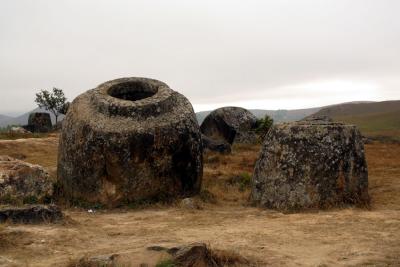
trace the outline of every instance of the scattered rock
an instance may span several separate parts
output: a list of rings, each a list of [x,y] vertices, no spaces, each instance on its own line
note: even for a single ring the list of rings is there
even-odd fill
[[[150,246],[146,248],[148,249],[147,250],[160,252],[163,251],[168,253],[169,254],[174,255],[179,249],[178,247],[166,248],[168,247],[158,246]]]
[[[49,113],[41,112],[35,112],[30,114],[28,120],[28,124],[25,128],[32,132],[47,132],[51,131],[52,127],[52,125],[51,118]]]
[[[297,210],[311,208],[328,208],[334,206],[341,206],[345,204],[365,204],[369,202],[368,187],[368,174],[361,135],[358,129],[354,126],[336,123],[323,119],[312,119],[294,123],[290,123],[273,126],[265,138],[260,156],[256,164],[253,178],[251,199],[255,203],[265,207],[281,210]]]
[[[32,133],[22,127],[11,127],[10,129],[10,133],[15,134],[27,134]]]
[[[207,248],[206,244],[202,243],[194,243],[189,245],[181,247],[176,251],[173,257],[173,261],[177,266],[210,267],[216,267],[223,266],[217,264],[213,258],[211,251]]]
[[[53,223],[62,220],[63,215],[59,207],[55,205],[29,205],[25,206],[19,207],[4,206],[0,208],[0,222],[2,223],[6,222],[31,224],[38,223]]]
[[[202,138],[203,150],[208,150],[218,152],[223,154],[227,154],[231,153],[231,146],[229,143],[219,140],[214,140],[202,134]]]
[[[168,248],[161,246],[149,246],[148,248],[147,246],[147,250],[154,251],[158,251],[156,252],[163,251],[167,251],[168,249]]]
[[[115,261],[118,257],[120,255],[116,254],[111,254],[113,255],[101,255],[95,256],[88,258],[88,263],[96,264],[99,266],[103,266],[105,267],[110,266],[114,266]]]
[[[182,208],[192,210],[201,209],[201,207],[197,201],[195,199],[191,198],[185,198],[181,201],[180,205]]]
[[[60,138],[58,169],[58,179],[60,187],[60,193],[66,200],[76,200],[113,206],[144,200],[167,200],[183,196],[186,197],[199,193],[202,177],[202,147],[199,127],[191,104],[185,97],[169,88],[165,83],[155,80],[143,78],[124,78],[107,82],[77,97],[71,105],[64,121]]]
[[[118,257],[119,259],[119,254],[114,254],[110,255],[100,255],[89,257],[85,256],[75,262],[70,264],[69,266],[80,267],[112,267],[121,266],[117,263]]]
[[[176,266],[180,266],[184,267],[188,266],[197,267],[211,267],[234,266],[255,266],[248,260],[234,251],[226,250],[211,250],[206,244],[202,243],[192,243],[192,244],[176,247],[168,248],[160,246],[152,246],[147,248],[148,250],[160,252],[166,252],[171,255],[172,258],[167,260],[167,262]]]
[[[238,107],[224,107],[215,110],[206,117],[200,127],[202,133],[212,139],[217,140],[221,140],[230,144],[237,143],[253,143],[257,142],[257,136],[254,129],[257,127],[257,118],[248,110]]]
[[[47,172],[41,166],[32,164],[6,156],[0,156],[0,203],[16,204],[29,203],[42,203],[53,194],[53,185]]]

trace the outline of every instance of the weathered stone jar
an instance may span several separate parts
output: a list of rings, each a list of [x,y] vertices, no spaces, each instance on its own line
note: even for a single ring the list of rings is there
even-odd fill
[[[224,107],[215,110],[206,117],[200,127],[202,133],[206,136],[212,139],[226,142],[230,144],[237,143],[255,143],[257,140],[255,129],[257,125],[257,118],[249,111],[243,108],[237,107]]]
[[[355,126],[347,125],[320,120],[312,120],[273,126],[265,138],[260,156],[256,164],[254,173],[251,198],[254,203],[269,208],[290,211],[319,208],[326,208],[351,204],[365,204],[369,203],[368,186],[368,174],[361,134]]]
[[[51,118],[49,113],[41,112],[35,112],[30,114],[29,115],[27,129],[33,132],[47,132],[51,130],[52,129],[52,125]]]
[[[193,195],[200,190],[202,175],[202,151],[200,130],[191,104],[184,96],[172,90],[164,83],[156,80],[144,78],[123,78],[104,83],[76,98],[71,105],[63,124],[60,140],[58,164],[58,175],[59,193],[65,200],[104,204],[111,207],[140,200],[156,200]]]

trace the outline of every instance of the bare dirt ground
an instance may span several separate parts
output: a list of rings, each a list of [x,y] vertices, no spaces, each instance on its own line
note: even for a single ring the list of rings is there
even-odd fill
[[[82,209],[65,209],[66,223],[42,225],[0,225],[0,266],[65,266],[85,255],[90,256],[117,253],[121,255],[121,266],[137,266],[144,262],[152,266],[167,256],[161,252],[147,251],[147,247],[157,245],[168,247],[194,242],[205,242],[214,248],[231,250],[239,253],[258,266],[400,266],[400,144],[366,144],[372,202],[371,210],[351,208],[292,214],[284,214],[270,210],[264,210],[247,206],[247,200],[249,189],[246,178],[251,172],[258,153],[258,146],[248,147],[235,147],[232,155],[223,156],[214,154],[205,155],[204,188],[216,196],[217,203],[202,203],[203,210],[184,210],[177,205],[167,206],[156,206],[138,209],[102,210],[91,214]],[[43,165],[54,175],[56,163],[57,137],[11,141],[0,141],[0,153],[19,157],[26,161]],[[235,180],[231,177],[242,177]]]

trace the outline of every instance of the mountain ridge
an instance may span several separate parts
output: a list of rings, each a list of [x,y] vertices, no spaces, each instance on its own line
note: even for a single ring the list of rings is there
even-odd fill
[[[356,125],[364,135],[372,137],[377,136],[388,136],[400,140],[400,100],[391,100],[387,101],[367,103],[348,103],[324,108],[315,113],[314,116],[329,116],[335,121]]]
[[[29,114],[30,114],[34,112],[42,112],[49,113],[53,124],[55,124],[55,117],[53,114],[46,110],[41,108],[36,108],[32,110],[21,115],[14,117],[7,116],[3,115],[0,114],[0,127],[5,127],[13,125],[26,125],[28,122]],[[59,119],[60,121],[65,116],[60,114]]]

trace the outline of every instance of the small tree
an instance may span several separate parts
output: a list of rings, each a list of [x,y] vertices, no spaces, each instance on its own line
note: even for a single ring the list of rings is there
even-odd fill
[[[64,92],[60,89],[53,87],[52,93],[46,90],[41,90],[40,92],[36,94],[36,98],[35,101],[40,108],[44,108],[48,111],[49,111],[54,115],[56,120],[56,125],[58,122],[58,118],[60,114],[66,114],[67,111],[70,103],[66,102],[67,98],[65,97]]]
[[[264,116],[266,117],[257,120],[257,127],[256,131],[260,136],[263,140],[265,136],[266,135],[273,124],[273,119],[267,115]]]

